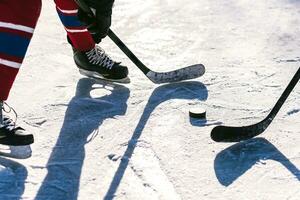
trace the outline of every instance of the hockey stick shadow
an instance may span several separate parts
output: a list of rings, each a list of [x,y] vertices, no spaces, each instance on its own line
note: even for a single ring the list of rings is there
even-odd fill
[[[77,200],[80,183],[80,178],[85,156],[85,145],[96,137],[99,133],[99,128],[105,119],[113,117],[117,115],[125,115],[127,108],[127,101],[129,97],[129,89],[121,85],[110,83],[110,89],[104,85],[100,85],[94,80],[86,78],[81,78],[77,85],[76,94],[69,103],[65,115],[64,121],[55,146],[54,147],[47,164],[47,168],[48,172],[39,190],[35,199],[40,200],[44,200],[45,198],[67,200]],[[91,91],[104,90],[105,95],[101,94],[96,98],[91,97]],[[106,92],[111,92],[107,96]]]
[[[129,140],[125,151],[122,157],[121,161],[108,190],[104,198],[106,200],[113,199],[116,192],[119,186],[127,168],[130,160],[132,156],[142,134],[146,124],[155,108],[160,104],[171,99],[198,99],[204,101],[207,99],[208,95],[207,89],[204,84],[194,81],[185,82],[165,85],[159,87],[154,90],[147,103],[145,107],[141,117],[136,127],[132,136]]]
[[[1,168],[0,175],[0,199],[11,199],[12,197],[17,200],[19,199],[23,199],[22,196],[24,192],[25,186],[25,181],[27,177],[28,173],[26,167],[19,163],[5,158],[0,158],[0,165],[2,169]]]
[[[231,146],[224,150],[219,153],[216,157],[214,163],[214,167],[216,176],[218,180],[222,185],[227,186],[231,185],[232,183],[245,173],[253,166],[257,163],[264,160],[273,160],[279,162],[284,166],[300,181],[300,170],[284,155],[272,144],[264,138],[255,138]]]

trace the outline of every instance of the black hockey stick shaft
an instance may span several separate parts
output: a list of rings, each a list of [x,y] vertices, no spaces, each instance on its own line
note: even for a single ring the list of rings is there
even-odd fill
[[[211,137],[214,141],[219,142],[238,142],[244,140],[250,139],[262,133],[268,127],[275,117],[290,94],[296,85],[299,81],[300,77],[300,66],[299,68],[286,88],[272,109],[266,118],[265,118],[261,121],[255,124],[247,126],[234,127],[228,126],[218,126],[213,129],[211,133]]]
[[[109,29],[108,34],[109,38],[122,50],[135,65],[145,74],[146,74],[151,70],[145,66],[130,50],[118,37],[111,29]]]
[[[268,116],[272,121],[274,117],[275,117],[286,100],[298,82],[300,78],[300,66],[299,68],[290,82],[287,87],[282,94],[278,100]]]

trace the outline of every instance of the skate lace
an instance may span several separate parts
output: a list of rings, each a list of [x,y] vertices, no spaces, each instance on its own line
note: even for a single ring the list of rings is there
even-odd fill
[[[108,69],[112,69],[112,68],[115,63],[105,52],[101,47],[97,46],[96,45],[93,49],[87,52],[86,51],[86,56],[87,54],[89,60],[92,64],[96,64],[100,66],[104,67]]]
[[[13,112],[15,116],[15,120],[13,120],[10,118],[6,116],[3,117],[3,122],[4,123],[0,124],[0,128],[4,127],[4,128],[9,130],[11,131],[15,130],[22,129],[22,128],[16,126],[16,124],[18,116],[15,110],[5,102],[3,102],[3,107],[0,109],[4,110],[2,111],[8,114],[9,113]]]

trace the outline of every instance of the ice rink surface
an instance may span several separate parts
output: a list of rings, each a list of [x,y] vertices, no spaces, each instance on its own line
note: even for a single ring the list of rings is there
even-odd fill
[[[205,76],[189,81],[172,84],[156,85],[149,81],[108,38],[100,44],[111,57],[129,66],[131,83],[126,85],[98,83],[79,74],[72,58],[72,52],[52,1],[44,0],[41,16],[26,58],[15,83],[8,102],[18,113],[18,123],[35,136],[35,142],[32,146],[32,158],[21,160],[0,157],[0,200],[21,200],[96,200],[100,199],[135,200],[292,200],[300,200],[300,84],[296,87],[268,129],[259,137],[240,143],[215,143],[209,137],[213,127],[220,124],[233,125],[246,125],[258,122],[266,116],[300,65],[300,0],[271,0],[261,1],[239,0],[137,0],[133,1],[117,0],[114,8],[112,28],[128,47],[151,69],[157,71],[167,71],[198,63],[206,65]],[[191,120],[187,114],[191,107],[204,107],[207,112],[207,121]]]

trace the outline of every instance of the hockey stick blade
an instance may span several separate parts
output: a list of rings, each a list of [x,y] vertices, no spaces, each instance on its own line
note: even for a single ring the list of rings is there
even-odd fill
[[[252,125],[246,126],[237,127],[227,126],[218,126],[214,127],[211,133],[211,137],[213,141],[220,142],[239,142],[245,140],[250,139],[264,132],[271,123],[290,94],[298,82],[300,78],[300,68],[299,68],[283,93],[278,100],[267,117],[258,123]]]
[[[179,69],[173,71],[167,72],[156,72],[149,70],[149,71],[146,75],[153,83],[158,84],[166,83],[177,82],[185,80],[197,78],[201,76],[205,73],[205,67],[201,64],[195,64],[197,65],[193,65]]]
[[[122,50],[124,54],[126,54],[131,61],[147,76],[153,83],[158,84],[176,82],[197,78],[201,76],[205,73],[205,68],[202,64],[198,64],[186,67],[172,71],[166,72],[157,72],[153,71],[143,64],[133,53],[118,37],[110,28],[108,31],[108,37]],[[94,17],[94,14],[90,8],[84,1],[80,0],[75,0],[75,1],[82,10],[86,13],[92,17]]]
[[[154,83],[157,84],[168,83],[173,82],[177,82],[185,80],[197,78],[201,76],[205,73],[205,69],[204,65],[200,64],[193,65],[179,69],[173,71],[165,72],[155,72],[151,70],[142,63],[129,49],[116,35],[112,30],[108,30],[108,35],[113,42],[120,48],[137,67]]]
[[[270,120],[264,120],[256,124],[251,125],[247,126],[236,127],[224,126],[217,126],[213,129],[211,133],[211,137],[214,141],[219,142],[239,142],[241,141],[250,139],[264,132],[264,131],[268,126],[272,120],[273,119],[268,119]]]

